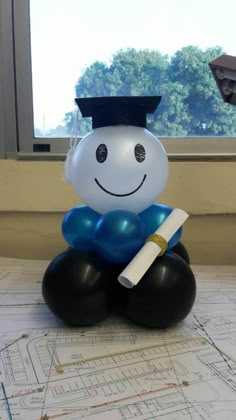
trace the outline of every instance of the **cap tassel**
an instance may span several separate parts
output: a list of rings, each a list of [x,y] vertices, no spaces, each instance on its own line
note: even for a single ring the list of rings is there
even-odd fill
[[[71,134],[70,143],[70,147],[68,152],[66,156],[64,167],[64,178],[63,176],[64,181],[71,184],[72,183],[71,174],[71,165],[74,154],[77,146],[80,140],[78,137],[78,126],[79,114],[79,110],[77,110],[75,114],[74,122]]]

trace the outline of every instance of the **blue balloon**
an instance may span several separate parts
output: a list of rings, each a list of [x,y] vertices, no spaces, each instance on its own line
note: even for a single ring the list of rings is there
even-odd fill
[[[105,259],[115,263],[122,263],[129,262],[135,255],[143,245],[145,240],[143,223],[139,216],[129,211],[123,210],[114,210],[102,216],[98,222],[95,233],[94,242],[97,253]]]
[[[87,251],[94,250],[94,246],[93,241],[94,234],[97,223],[101,216],[101,215],[93,210],[89,206],[82,205],[71,209],[65,216],[62,223],[62,233],[64,238],[69,245],[73,248],[79,249],[83,251]]]
[[[172,208],[167,205],[161,204],[154,204],[139,214],[139,216],[142,220],[144,224],[145,228],[145,238],[154,233],[160,226],[173,210]],[[170,249],[174,247],[180,240],[182,233],[182,227],[177,230],[177,231],[168,243],[168,249]]]

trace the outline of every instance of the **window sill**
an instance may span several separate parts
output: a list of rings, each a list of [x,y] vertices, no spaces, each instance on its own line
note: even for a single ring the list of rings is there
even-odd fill
[[[189,161],[230,160],[236,160],[236,138],[230,137],[188,137],[184,138],[160,138],[161,141],[168,155],[170,161],[174,161],[178,160]],[[8,157],[14,157],[23,160],[64,160],[69,147],[69,139],[61,138],[50,139],[38,138],[37,143],[44,145],[49,144],[51,149],[50,153],[43,152],[37,153],[22,151],[16,155],[8,155]]]

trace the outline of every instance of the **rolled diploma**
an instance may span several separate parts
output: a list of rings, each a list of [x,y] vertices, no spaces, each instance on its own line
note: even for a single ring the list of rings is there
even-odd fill
[[[161,252],[160,246],[155,243],[151,241],[147,241],[141,249],[122,272],[119,276],[118,280],[120,284],[127,288],[131,288],[137,284],[157,257]],[[168,242],[176,232],[183,224],[189,216],[186,212],[180,209],[174,209],[172,212],[154,233],[160,235]]]

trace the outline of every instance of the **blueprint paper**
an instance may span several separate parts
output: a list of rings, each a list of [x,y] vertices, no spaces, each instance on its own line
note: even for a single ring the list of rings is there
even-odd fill
[[[93,327],[71,328],[64,326],[48,309],[41,296],[41,285],[43,274],[48,264],[48,261],[29,261],[0,258],[0,420],[50,420],[56,419],[75,420],[79,419],[106,420],[158,419],[163,420],[236,420],[236,267],[192,266],[197,282],[197,299],[190,315],[181,323],[174,328],[159,331],[142,328],[118,317],[111,317]]]

